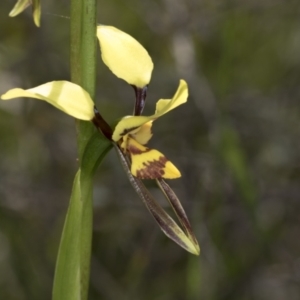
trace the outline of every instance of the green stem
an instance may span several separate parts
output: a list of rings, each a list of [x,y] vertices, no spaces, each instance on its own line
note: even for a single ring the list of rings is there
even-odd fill
[[[70,65],[71,79],[73,83],[80,84],[81,82],[81,64],[79,60],[81,51],[81,45],[82,17],[81,11],[82,11],[82,0],[71,0],[70,23]]]
[[[95,99],[96,67],[96,51],[97,47],[96,32],[96,10],[97,4],[96,0],[71,0],[71,77],[72,81],[82,86],[90,95],[92,99]],[[81,299],[87,299],[90,268],[90,263],[92,236],[92,220],[93,216],[92,209],[93,201],[91,192],[92,188],[90,181],[81,180],[83,202],[81,223],[82,222],[80,237],[80,254],[81,276]],[[82,157],[87,144],[94,132],[94,128],[92,123],[77,120],[76,124],[77,134],[77,140],[80,164],[82,167]]]
[[[101,142],[100,136],[96,136],[96,141],[100,139],[99,152],[95,151],[90,152],[91,144],[95,139],[94,136],[95,130],[92,122],[81,121],[77,120],[76,125],[79,162],[79,170],[76,175],[74,182],[72,193],[61,239],[56,266],[53,288],[53,300],[86,300],[88,296],[92,236],[92,212],[93,205],[92,190],[93,170],[97,162],[99,163],[111,147],[109,142],[105,140]],[[93,100],[95,97],[96,67],[96,51],[97,47],[96,32],[96,0],[71,0],[71,45],[70,49],[71,81],[83,87],[90,95]]]
[[[71,64],[71,81],[83,87],[90,95],[93,100],[95,97],[96,69],[96,51],[97,47],[96,32],[96,0],[71,0],[71,29],[70,27],[71,35],[71,48],[70,52],[71,56],[70,62]],[[91,123],[77,120],[76,126],[77,132],[77,139],[79,155],[79,159],[81,160],[86,144],[94,132],[94,128]]]

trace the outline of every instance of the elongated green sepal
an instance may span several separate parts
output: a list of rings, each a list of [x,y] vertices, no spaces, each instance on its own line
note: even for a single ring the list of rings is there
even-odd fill
[[[187,216],[178,198],[174,192],[166,182],[162,179],[156,179],[157,183],[160,188],[169,202],[175,213],[177,217],[185,231],[186,234],[189,239],[193,244],[195,248],[198,252],[199,255],[200,253],[200,248],[197,240],[192,230],[192,228]]]
[[[133,176],[130,171],[130,166],[128,161],[126,157],[117,145],[115,143],[115,148],[122,164],[131,184],[139,196],[142,200],[152,216],[153,216],[159,226],[164,233],[168,237],[180,246],[192,254],[199,255],[199,249],[195,247],[194,243],[189,239],[186,235],[176,223],[165,211],[152,196],[146,188],[141,180]]]

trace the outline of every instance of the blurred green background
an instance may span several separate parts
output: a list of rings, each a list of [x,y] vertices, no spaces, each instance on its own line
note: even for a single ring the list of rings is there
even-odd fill
[[[158,98],[172,98],[181,77],[187,80],[190,90],[189,102],[154,123],[154,135],[149,146],[160,149],[176,164],[183,174],[181,179],[170,182],[187,211],[201,247],[201,257],[193,256],[178,247],[163,235],[130,185],[114,151],[107,156],[95,178],[93,250],[89,299],[146,300],[196,300],[201,299],[226,300],[276,300],[300,298],[300,125],[300,2],[296,0],[160,0],[154,1],[113,0],[99,2],[98,21],[103,24],[113,25],[129,33],[141,42],[151,55],[155,66],[149,90],[145,114],[152,114]],[[42,102],[31,100],[0,101],[0,299],[23,300],[50,299],[57,249],[76,167],[76,139],[74,120]],[[40,30],[33,25],[30,9],[15,18],[7,17],[16,1],[1,1],[0,20],[0,95],[13,87],[30,88],[49,81],[69,78],[69,1],[42,1],[42,22]],[[133,112],[134,96],[132,88],[114,76],[99,59],[97,90],[97,105],[102,114],[109,122]],[[149,188],[167,209],[167,205],[158,189],[150,181]]]

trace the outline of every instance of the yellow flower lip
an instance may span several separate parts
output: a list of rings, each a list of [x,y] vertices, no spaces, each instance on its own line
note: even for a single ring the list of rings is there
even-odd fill
[[[112,26],[107,26],[101,25],[97,27],[97,36],[100,44],[102,60],[116,76],[124,80],[131,85],[141,88],[149,84],[153,67],[153,63],[148,53],[145,49],[136,39],[124,32]]]
[[[129,137],[126,141],[126,152],[128,152],[131,158],[131,173],[136,177],[143,179],[154,179],[161,178],[172,179],[179,178],[181,175],[179,170],[174,166],[172,162],[167,159],[162,153],[154,149],[148,148],[142,145],[133,138]]]
[[[94,116],[94,104],[89,94],[82,88],[78,85],[67,81],[54,81],[39,86],[34,88],[25,90],[20,88],[11,89],[1,96],[1,100],[9,100],[14,98],[25,97],[33,98],[46,101],[47,102],[64,112],[78,119],[85,120],[92,120]]]

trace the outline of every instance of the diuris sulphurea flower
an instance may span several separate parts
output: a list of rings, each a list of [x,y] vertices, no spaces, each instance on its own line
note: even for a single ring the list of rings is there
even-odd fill
[[[40,0],[18,0],[17,2],[9,14],[10,17],[14,17],[23,12],[28,6],[32,5],[32,13],[34,22],[37,27],[40,27],[41,9],[41,7]]]
[[[86,121],[92,121],[98,130],[113,143],[121,162],[132,185],[164,233],[183,248],[196,255],[200,254],[200,249],[187,217],[179,200],[173,191],[164,180],[177,178],[181,176],[179,170],[159,151],[145,147],[152,136],[151,128],[154,121],[187,101],[188,93],[187,83],[183,80],[180,81],[177,91],[171,99],[161,99],[157,102],[155,113],[149,116],[142,116],[141,114],[145,106],[147,87],[150,81],[153,67],[152,61],[146,50],[134,38],[114,27],[99,25],[97,29],[97,34],[100,44],[102,59],[111,71],[118,77],[128,82],[134,89],[136,96],[133,115],[122,118],[112,130],[96,108],[89,94],[80,86],[67,81],[54,81],[26,90],[18,88],[10,90],[1,96],[2,101],[20,97],[27,97],[45,101],[66,113],[78,119]],[[142,179],[155,179],[159,187],[171,205],[183,228],[183,231],[155,200],[143,184]]]

